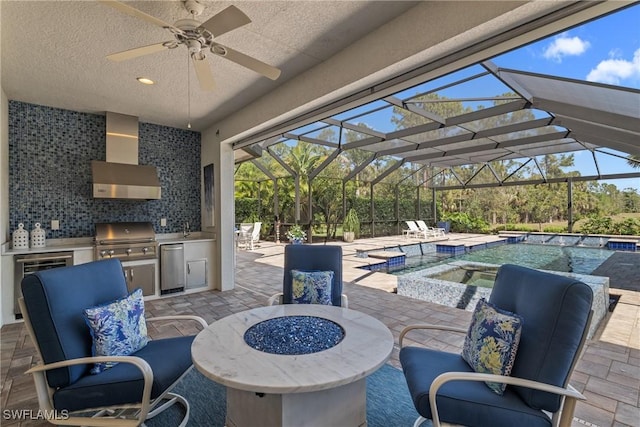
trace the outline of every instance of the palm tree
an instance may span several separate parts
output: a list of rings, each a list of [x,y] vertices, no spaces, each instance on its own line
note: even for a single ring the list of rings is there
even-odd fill
[[[636,155],[629,155],[627,159],[628,164],[632,167],[635,168],[639,168],[640,170],[640,156]]]

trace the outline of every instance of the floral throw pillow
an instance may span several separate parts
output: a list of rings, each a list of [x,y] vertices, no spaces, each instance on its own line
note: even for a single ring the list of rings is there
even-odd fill
[[[311,271],[291,270],[292,282],[292,302],[303,304],[319,304],[332,305],[331,291],[334,271]]]
[[[94,356],[124,356],[132,354],[145,346],[149,341],[144,313],[144,303],[142,289],[136,289],[126,297],[106,305],[89,308],[84,310],[85,319],[90,329],[93,340],[92,352]],[[95,363],[91,370],[91,374],[98,374],[114,366],[118,362]]]
[[[508,376],[511,372],[515,359],[521,333],[523,318],[516,314],[501,309],[481,299],[476,306],[463,348],[462,357],[476,372]],[[487,386],[496,393],[502,395],[506,387],[504,383],[486,382]]]

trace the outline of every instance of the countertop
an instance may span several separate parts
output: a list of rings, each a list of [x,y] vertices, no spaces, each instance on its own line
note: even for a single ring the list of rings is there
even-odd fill
[[[94,250],[93,237],[86,237],[86,238],[46,239],[46,246],[44,247],[21,249],[15,249],[11,248],[11,242],[3,243],[1,249],[1,255],[12,255],[31,254],[70,251]],[[214,241],[216,236],[212,233],[194,232],[185,238],[182,233],[178,233],[156,234],[156,240],[159,245],[167,244],[201,242]]]

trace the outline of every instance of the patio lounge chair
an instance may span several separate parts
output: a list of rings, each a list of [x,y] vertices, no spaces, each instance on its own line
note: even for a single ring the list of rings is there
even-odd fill
[[[483,311],[476,310],[470,330],[447,326],[423,325],[408,326],[399,334],[400,361],[415,408],[420,415],[413,427],[419,426],[425,419],[432,419],[434,427],[440,427],[441,422],[473,426],[509,427],[514,426],[571,427],[576,401],[586,398],[568,384],[570,377],[585,341],[591,318],[592,291],[589,286],[575,279],[518,266],[505,264],[499,269],[489,302],[498,311],[510,312],[488,315],[482,320]],[[407,333],[417,329],[437,329],[467,334],[463,354],[471,350],[480,351],[477,361],[509,361],[511,372],[504,371],[504,375],[487,374],[485,369],[474,370],[462,355],[402,344]],[[512,347],[507,338],[519,328],[519,343]],[[504,357],[494,358],[497,348],[509,348]],[[495,347],[487,353],[483,352],[492,343],[506,343]],[[501,395],[490,387],[500,387],[508,384]],[[495,324],[506,325],[497,329]]]
[[[411,220],[406,220],[405,222],[409,228],[408,230],[403,230],[403,234],[408,238],[411,237],[415,237],[417,238],[422,237],[426,238],[428,236],[427,235],[426,231],[421,230],[417,225],[415,221]]]
[[[191,345],[195,335],[151,340],[147,342],[146,329],[140,319],[144,319],[144,309],[141,303],[142,295],[138,289],[129,295],[120,260],[108,259],[73,266],[47,270],[28,275],[22,281],[23,297],[19,301],[27,330],[41,361],[26,372],[33,375],[40,409],[45,414],[61,414],[47,418],[52,424],[94,426],[138,426],[175,403],[184,405],[184,417],[180,426],[185,426],[189,418],[189,405],[186,399],[171,391],[176,383],[192,369]],[[182,320],[197,321],[203,328],[208,325],[202,318],[195,316],[168,316],[153,318],[145,318],[144,322],[155,320]],[[113,362],[113,366],[98,365]],[[101,338],[94,341],[94,335]]]
[[[417,220],[416,223],[420,230],[425,231],[425,232],[433,237],[440,237],[445,236],[445,230],[442,228],[436,228],[427,226],[425,222],[422,220]]]

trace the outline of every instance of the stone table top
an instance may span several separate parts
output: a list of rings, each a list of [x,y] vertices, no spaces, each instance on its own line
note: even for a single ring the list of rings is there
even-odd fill
[[[216,382],[235,389],[255,392],[281,394],[325,390],[354,382],[371,374],[384,364],[390,356],[393,348],[393,336],[387,327],[375,318],[355,310],[325,305],[287,304],[256,308],[228,316],[211,324],[197,335],[192,346],[192,356],[195,367],[204,375]],[[336,323],[344,329],[344,338],[334,347],[311,354],[293,355],[272,354],[253,349],[245,342],[244,335],[249,327],[266,320],[285,316],[313,316],[327,319]]]

